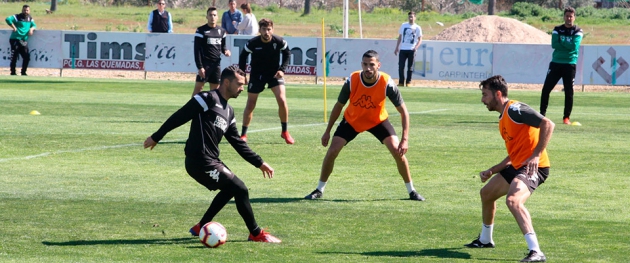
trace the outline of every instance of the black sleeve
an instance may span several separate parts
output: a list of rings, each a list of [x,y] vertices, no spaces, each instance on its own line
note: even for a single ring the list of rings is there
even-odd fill
[[[257,168],[261,167],[263,163],[262,158],[258,155],[248,146],[246,142],[241,139],[236,125],[236,122],[232,122],[228,128],[224,136],[227,140],[242,158]]]
[[[222,30],[223,34],[222,33],[221,48],[222,53],[225,53],[227,49],[226,48],[226,35],[225,30]]]
[[[287,43],[284,39],[282,39],[282,43],[283,47],[281,50],[282,58],[282,63],[279,69],[279,71],[285,72],[286,69],[290,61],[291,52]]]
[[[248,41],[245,47],[241,52],[239,58],[239,68],[245,72],[246,68],[247,59],[250,53],[248,45],[252,42],[250,41]]]
[[[199,35],[201,34],[198,29],[195,34],[194,41],[194,58],[196,66],[199,69],[203,68],[202,57],[203,56],[202,52],[204,43],[203,38],[203,37]]]
[[[399,89],[398,89],[396,84],[393,79],[390,78],[387,84],[386,89],[386,94],[389,99],[393,104],[396,108],[404,103],[402,96]]]
[[[338,99],[338,102],[344,105],[346,104],[349,99],[350,95],[350,81],[351,77],[349,77],[344,83],[341,89],[337,101]]]
[[[167,133],[176,128],[188,122],[189,121],[200,112],[203,112],[203,109],[197,101],[193,98],[186,104],[177,111],[170,116],[164,123],[151,137],[155,142],[160,142]]]
[[[525,103],[520,102],[516,102],[509,106],[508,113],[509,117],[516,123],[522,123],[536,128],[540,127],[540,124],[545,117]]]

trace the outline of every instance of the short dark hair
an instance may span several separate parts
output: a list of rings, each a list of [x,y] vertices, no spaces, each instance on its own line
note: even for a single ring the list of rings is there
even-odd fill
[[[379,53],[378,55],[377,51],[373,50],[369,50],[367,51],[363,54],[362,58],[375,58],[378,62],[379,58]]]
[[[261,19],[258,23],[260,28],[265,27],[273,27],[273,21],[270,19],[265,18]]]
[[[494,92],[499,91],[501,91],[503,97],[507,97],[508,95],[508,88],[507,83],[504,78],[500,75],[495,75],[485,80],[481,81],[480,86],[479,84],[480,89],[486,88]]]
[[[26,4],[25,5],[24,4],[22,8],[30,8],[30,6]]]
[[[226,79],[231,81],[235,79],[237,75],[239,75],[245,77],[247,77],[246,76],[245,72],[238,67],[238,65],[232,65],[227,67],[222,71],[221,76],[221,82]]]
[[[414,11],[410,11],[409,13],[408,11],[408,15],[414,15],[415,17],[415,12]]]
[[[575,14],[576,10],[575,12],[575,9],[569,6],[568,6],[564,9],[564,13],[562,14],[571,13]]]
[[[207,9],[206,14],[210,13],[212,11],[217,11],[217,8],[213,6],[212,6]]]

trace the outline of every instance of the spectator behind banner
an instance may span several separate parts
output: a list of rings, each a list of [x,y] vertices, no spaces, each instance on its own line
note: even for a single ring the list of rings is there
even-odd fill
[[[243,18],[242,22],[237,25],[237,28],[240,35],[250,35],[254,36],[258,34],[259,29],[258,22],[255,15],[252,13],[250,4],[249,3],[245,3],[240,6],[244,14],[244,18]]]
[[[152,11],[149,16],[148,23],[148,32],[153,33],[173,33],[173,29],[172,20],[171,14],[167,11],[164,10],[166,5],[165,0],[158,0],[157,5],[157,9]]]
[[[243,21],[243,15],[240,11],[236,9],[236,0],[228,0],[228,5],[229,9],[223,13],[222,18],[221,26],[225,29],[228,34],[238,34],[237,25]]]

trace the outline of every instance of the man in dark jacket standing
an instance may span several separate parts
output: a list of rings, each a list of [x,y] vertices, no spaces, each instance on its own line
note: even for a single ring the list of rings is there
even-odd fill
[[[158,0],[157,9],[152,11],[149,16],[148,23],[148,32],[153,33],[172,33],[173,31],[172,18],[170,13],[164,9],[166,5],[165,0]]]

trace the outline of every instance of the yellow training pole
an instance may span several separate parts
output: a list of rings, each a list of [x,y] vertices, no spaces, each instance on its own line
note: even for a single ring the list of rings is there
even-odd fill
[[[327,100],[326,89],[327,85],[326,78],[327,80],[326,68],[327,60],[325,44],[325,27],[324,18],[322,18],[322,61],[323,83],[324,106],[324,123],[327,123]]]

